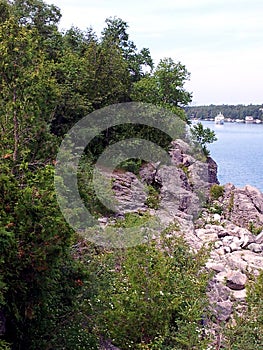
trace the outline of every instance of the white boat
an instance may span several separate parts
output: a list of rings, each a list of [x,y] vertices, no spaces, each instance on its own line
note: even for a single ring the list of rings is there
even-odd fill
[[[245,123],[253,123],[254,122],[254,118],[251,116],[246,116],[245,119]]]
[[[220,112],[215,118],[215,124],[220,124],[220,125],[224,124],[224,115]]]

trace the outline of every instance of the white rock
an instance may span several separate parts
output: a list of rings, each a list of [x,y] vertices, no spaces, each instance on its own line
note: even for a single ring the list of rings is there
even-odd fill
[[[208,230],[204,229],[197,229],[195,232],[198,238],[202,240],[204,242],[212,242],[217,240],[218,238],[217,234]]]
[[[243,290],[234,290],[232,291],[232,295],[233,299],[237,300],[238,301],[245,301],[246,299],[246,289],[241,289]]]
[[[229,246],[225,246],[224,248],[224,252],[227,253],[231,253],[232,250],[231,249]]]
[[[222,247],[223,244],[222,241],[216,241],[214,244],[215,249],[217,249],[221,247]]]
[[[224,245],[228,246],[231,242],[232,244],[233,238],[233,236],[226,236],[224,237],[223,237],[222,241]]]
[[[260,244],[254,243],[250,243],[252,244],[249,244],[247,248],[253,252],[256,253],[260,253],[262,252],[262,248]]]
[[[263,231],[255,237],[255,242],[259,244],[263,244]]]
[[[249,236],[243,233],[242,233],[240,237],[241,244],[239,245],[242,247],[246,247],[248,245],[249,241]]]
[[[227,276],[227,280],[226,284],[230,289],[237,290],[241,290],[245,288],[245,285],[247,280],[247,276],[239,271],[230,271]]]
[[[215,215],[214,213],[213,219],[214,221],[219,222],[221,221],[221,216],[220,215],[216,213]]]
[[[234,242],[230,243],[229,247],[231,250],[231,252],[238,251],[236,250],[241,250],[240,243],[238,242]]]
[[[217,275],[216,273],[215,280],[222,283],[226,283],[225,282],[227,278],[228,272],[226,271],[221,271],[223,272],[219,272]]]
[[[207,268],[212,270],[218,273],[219,273],[225,270],[225,266],[224,265],[220,263],[210,262],[208,261],[206,264],[206,266]]]

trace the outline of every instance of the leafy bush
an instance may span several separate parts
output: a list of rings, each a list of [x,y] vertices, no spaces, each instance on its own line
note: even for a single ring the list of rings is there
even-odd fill
[[[225,343],[226,349],[237,350],[243,349],[250,350],[261,350],[263,342],[263,272],[261,272],[259,276],[256,280],[251,282],[248,288],[248,292],[247,299],[248,306],[247,311],[240,316],[236,318],[236,325],[228,328],[225,333]]]
[[[147,187],[148,191],[148,196],[146,200],[146,205],[150,208],[154,209],[158,209],[160,201],[159,194],[160,194],[158,189],[152,185],[148,185]]]
[[[188,246],[180,239],[170,238],[172,239],[163,238],[161,242],[155,242],[130,248],[121,254],[114,252],[107,255],[103,263],[104,269],[104,282],[106,278],[107,283],[103,282],[93,303],[94,315],[97,332],[114,343],[122,349],[158,349],[153,343],[162,343],[162,349],[185,349],[202,348],[205,342],[200,336],[201,321],[204,316],[207,302],[205,292],[208,276],[205,272],[200,272],[207,257],[203,250],[197,254],[191,253]],[[99,279],[103,279],[101,273]]]
[[[224,191],[224,187],[216,184],[215,184],[210,187],[210,196],[212,200],[218,200],[222,195],[223,197]]]
[[[256,226],[254,222],[252,221],[250,221],[248,225],[248,229],[252,234],[257,235],[262,232],[263,228],[262,226]]]

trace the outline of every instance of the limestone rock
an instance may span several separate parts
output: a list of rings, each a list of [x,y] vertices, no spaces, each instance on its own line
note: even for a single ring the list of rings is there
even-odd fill
[[[227,321],[229,320],[233,310],[233,304],[231,301],[227,300],[227,301],[218,302],[215,306],[215,307],[214,311],[218,321]]]
[[[242,273],[239,271],[232,271],[228,274],[226,284],[230,289],[237,290],[241,290],[245,288],[245,286],[247,279],[246,275]]]
[[[116,211],[122,214],[129,212],[145,211],[147,208],[145,203],[147,198],[147,193],[145,187],[142,182],[138,180],[137,176],[130,172],[123,173],[113,173],[113,183],[112,188],[114,192],[117,204],[114,206],[117,207]]]
[[[195,232],[198,238],[199,238],[204,242],[213,242],[217,240],[218,238],[217,233],[215,232],[210,232],[209,230],[203,229],[197,229]]]
[[[241,289],[243,290],[233,290],[231,295],[231,299],[234,301],[240,301],[238,302],[242,301],[245,302],[246,300],[246,298],[247,294],[246,289]]]
[[[258,234],[255,238],[255,243],[262,244],[263,244],[263,230],[262,232]]]
[[[262,252],[262,248],[260,244],[254,243],[250,243],[252,244],[249,244],[247,248],[253,252],[256,253],[260,253]]]
[[[217,176],[217,168],[218,170],[217,163],[210,157],[207,158],[208,170],[208,182],[212,184],[219,184],[219,182]]]
[[[224,260],[226,261],[230,268],[239,270],[242,272],[246,272],[247,270],[253,273],[258,274],[258,270],[263,270],[263,256],[250,251],[251,250],[240,250],[242,251],[238,251],[232,252],[232,253],[225,256]]]
[[[243,189],[237,188],[230,184],[224,186],[225,191],[222,202],[224,209],[224,215],[233,223],[241,227],[248,228],[250,221],[255,227],[259,227],[263,225],[263,194],[257,189],[251,186],[247,186]]]

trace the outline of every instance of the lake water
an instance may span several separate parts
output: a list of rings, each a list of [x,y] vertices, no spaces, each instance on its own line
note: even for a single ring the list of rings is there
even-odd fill
[[[208,147],[212,157],[218,163],[218,178],[221,184],[229,182],[233,183],[237,187],[243,187],[247,184],[254,186],[261,190],[263,193],[263,124],[228,123],[227,121],[224,125],[216,125],[214,122],[204,121],[203,125],[210,128],[215,131],[218,140]]]

